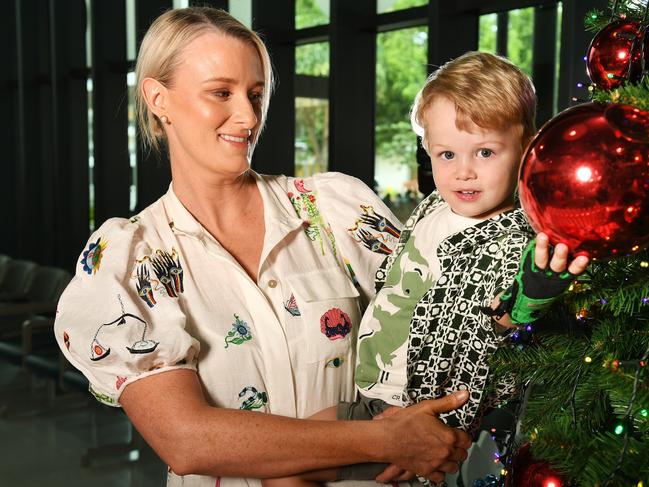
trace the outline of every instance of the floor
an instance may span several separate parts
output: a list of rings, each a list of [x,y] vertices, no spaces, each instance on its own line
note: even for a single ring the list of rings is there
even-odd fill
[[[27,377],[19,367],[0,361],[0,485],[15,487],[75,487],[79,486],[108,487],[160,487],[165,485],[166,467],[138,436],[133,437],[132,428],[121,410],[100,405],[86,393],[53,394],[51,383],[43,379]]]

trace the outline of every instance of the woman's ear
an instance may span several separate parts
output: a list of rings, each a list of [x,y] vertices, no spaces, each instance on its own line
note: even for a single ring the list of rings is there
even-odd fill
[[[146,103],[150,112],[154,114],[156,117],[160,118],[166,114],[167,106],[168,91],[166,87],[157,80],[152,78],[145,78],[141,85],[141,90],[142,96]]]

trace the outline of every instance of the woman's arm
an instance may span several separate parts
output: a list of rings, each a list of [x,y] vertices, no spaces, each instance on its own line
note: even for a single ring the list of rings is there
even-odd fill
[[[300,420],[255,412],[211,407],[206,403],[196,372],[189,370],[173,370],[144,378],[127,385],[120,398],[123,408],[139,432],[162,459],[178,475],[194,474],[262,478],[287,476],[306,471],[359,462],[390,462],[424,476],[444,468],[451,469],[453,464],[464,459],[471,442],[466,433],[447,427],[435,417],[437,413],[457,408],[467,399],[461,395],[451,395],[438,400],[424,402],[401,411],[382,421],[332,421]]]

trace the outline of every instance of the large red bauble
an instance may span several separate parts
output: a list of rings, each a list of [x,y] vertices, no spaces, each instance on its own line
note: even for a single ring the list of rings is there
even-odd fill
[[[588,75],[593,83],[599,88],[605,90],[612,90],[628,80],[633,83],[640,80],[642,72],[641,60],[642,56],[642,41],[639,22],[619,20],[608,25],[596,34],[589,47],[586,58],[586,67]]]
[[[506,477],[507,480],[506,485],[509,487],[562,487],[567,484],[565,480],[561,475],[551,468],[547,462],[535,460],[532,456],[529,444],[524,444],[516,453],[513,459],[512,466],[512,474]]]
[[[568,245],[573,253],[585,253],[596,258],[609,258],[634,252],[649,244],[649,146],[646,142],[649,131],[649,113],[624,105],[587,103],[567,109],[545,124],[530,144],[523,158],[519,179],[519,190],[521,203],[534,229],[548,234],[552,244],[562,242]]]

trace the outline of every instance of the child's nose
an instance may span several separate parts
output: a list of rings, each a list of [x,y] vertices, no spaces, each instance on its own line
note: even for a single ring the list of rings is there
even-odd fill
[[[477,175],[473,163],[465,158],[460,158],[460,160],[456,167],[457,167],[456,175],[456,179],[462,180],[466,180],[475,179]]]

